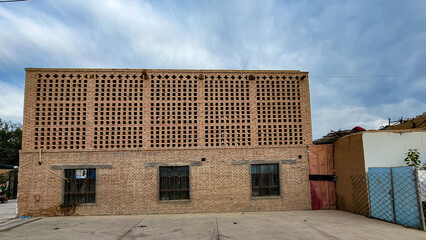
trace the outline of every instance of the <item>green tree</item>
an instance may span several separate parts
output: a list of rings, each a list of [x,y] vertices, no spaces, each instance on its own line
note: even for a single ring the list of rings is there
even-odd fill
[[[0,164],[19,165],[19,150],[21,149],[22,137],[22,125],[18,123],[7,122],[0,119]]]
[[[409,150],[406,154],[406,158],[403,160],[405,161],[407,166],[412,166],[416,169],[422,170],[426,170],[426,164],[424,164],[422,165],[420,158],[420,154],[418,150],[416,149],[409,149]]]

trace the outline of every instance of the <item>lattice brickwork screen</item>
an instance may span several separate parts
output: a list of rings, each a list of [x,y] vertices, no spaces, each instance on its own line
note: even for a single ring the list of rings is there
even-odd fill
[[[105,148],[143,148],[143,84],[144,75],[139,73],[138,75],[134,74],[115,74],[96,76],[94,112],[94,148],[100,149]]]
[[[301,144],[303,143],[302,130],[302,120],[301,109],[300,92],[299,77],[285,76],[258,76],[256,79],[257,115],[258,119],[258,145],[290,145]]]
[[[87,92],[87,75],[73,74],[39,74],[38,77],[35,92],[36,90],[35,116],[34,121],[35,126],[34,131],[34,149],[84,149],[86,146],[86,124],[87,110],[86,106]]]
[[[26,110],[26,130],[29,144],[24,144],[27,148],[35,150],[42,148],[46,150],[108,149],[184,148],[262,146],[295,146],[305,143],[305,134],[310,137],[310,113],[303,112],[309,109],[309,99],[308,82],[302,82],[307,75],[296,71],[225,71],[161,70],[124,69],[100,70],[50,70],[37,70],[30,77],[32,89],[27,89]]]
[[[151,139],[150,147],[155,148],[193,147],[198,147],[197,134],[197,87],[198,85],[196,77],[189,75],[159,74],[161,75],[151,75],[151,112]]]
[[[250,110],[249,81],[247,75],[213,75],[205,76],[204,85],[205,94],[204,98],[205,102],[205,146],[242,146],[251,145],[250,136]]]

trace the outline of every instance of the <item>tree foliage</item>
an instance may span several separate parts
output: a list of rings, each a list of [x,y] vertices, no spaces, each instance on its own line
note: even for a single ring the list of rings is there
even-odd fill
[[[0,164],[19,165],[19,150],[21,149],[22,137],[22,125],[18,123],[7,122],[0,119]]]
[[[408,166],[413,166],[415,169],[424,170],[426,169],[426,164],[421,165],[420,154],[417,149],[408,149],[410,150],[406,153],[406,157],[404,160]]]

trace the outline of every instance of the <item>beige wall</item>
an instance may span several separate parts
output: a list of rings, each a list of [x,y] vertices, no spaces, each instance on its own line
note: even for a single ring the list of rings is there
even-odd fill
[[[337,179],[336,185],[337,195],[337,208],[343,210],[363,215],[369,215],[367,185],[364,164],[364,154],[362,138],[362,133],[355,134],[340,138],[334,144],[334,160]]]

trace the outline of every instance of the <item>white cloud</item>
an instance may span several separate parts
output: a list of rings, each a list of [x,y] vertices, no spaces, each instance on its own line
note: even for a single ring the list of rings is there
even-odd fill
[[[388,117],[395,121],[401,117],[406,118],[412,118],[422,113],[426,107],[426,103],[415,99],[408,98],[399,102],[383,104],[368,107],[364,106],[347,105],[343,103],[341,103],[336,106],[326,107],[327,106],[321,107],[312,111],[313,120],[314,140],[325,135],[331,130],[346,130],[351,129],[356,126],[360,126],[368,130],[378,130],[379,128],[388,124]]]
[[[0,117],[7,116],[18,120],[22,119],[22,106],[16,98],[23,100],[24,67],[37,67],[174,68],[253,69],[297,69],[309,71],[311,75],[370,75],[422,73],[425,68],[424,22],[426,18],[420,10],[424,5],[423,1],[395,2],[384,5],[375,1],[364,3],[351,1],[332,3],[297,1],[290,2],[274,1],[210,1],[181,2],[169,1],[70,0],[60,1],[50,0],[25,4],[0,6],[0,73],[2,89],[10,89],[0,93]],[[424,78],[411,79],[311,79],[311,94],[314,138],[318,138],[331,130],[352,128],[357,125],[377,130],[388,118],[412,117],[425,111],[426,94]],[[8,105],[10,98],[15,98],[12,105]]]
[[[0,81],[0,118],[3,120],[22,123],[23,121],[23,117],[22,112],[23,114],[24,98],[24,93],[23,88]]]
[[[314,139],[318,138],[326,134],[331,130],[342,130],[351,129],[356,126],[360,126],[368,130],[373,129],[377,129],[385,124],[386,120],[379,117],[379,116],[372,114],[370,110],[365,107],[359,106],[348,106],[342,105],[337,107],[324,107],[312,112],[312,114],[315,120],[313,121],[314,135]]]

